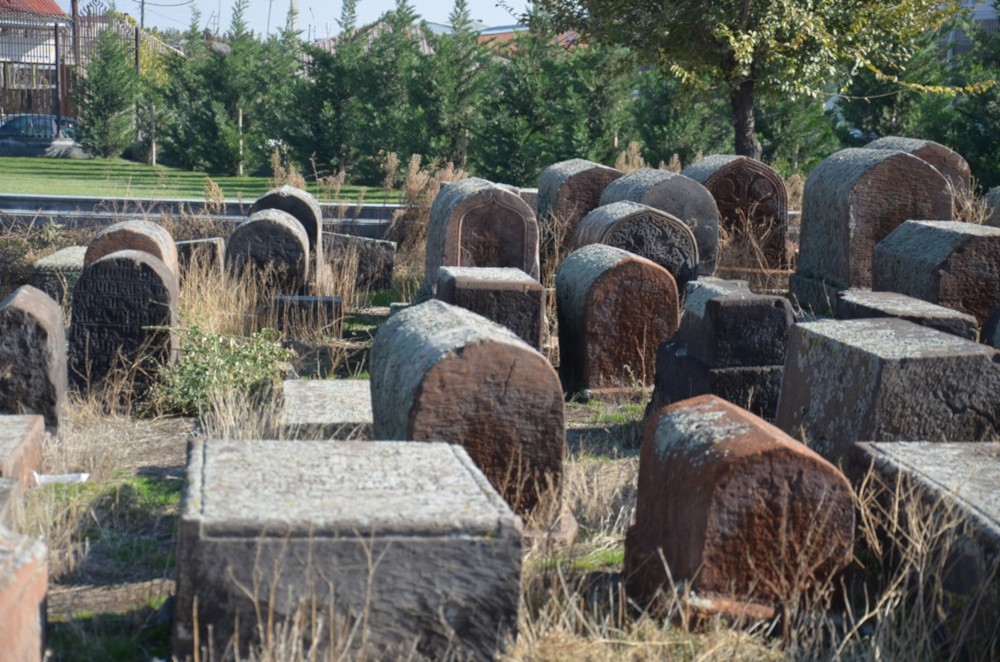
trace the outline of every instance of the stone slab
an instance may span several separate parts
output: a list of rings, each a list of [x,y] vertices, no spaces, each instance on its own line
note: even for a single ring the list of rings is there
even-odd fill
[[[333,295],[316,296],[310,295],[297,295],[279,294],[274,297],[273,306],[277,327],[283,330],[309,329],[336,336],[340,335],[343,318],[342,297]]]
[[[14,662],[32,662],[46,659],[45,646],[47,575],[46,549],[43,543],[0,527],[0,643],[0,660]]]
[[[262,586],[260,595],[274,596],[266,606],[280,623],[290,618],[297,607],[316,605],[322,624],[333,623],[319,641],[320,654],[341,645],[355,655],[387,660],[413,651],[430,659],[440,659],[446,652],[464,659],[492,660],[506,637],[516,636],[521,566],[521,541],[517,519],[459,445],[420,442],[198,441],[191,445],[187,470],[188,484],[180,523],[177,586],[172,653],[179,656],[191,654],[194,642],[192,615],[197,600],[201,642],[207,642],[211,625],[215,643],[224,645],[231,637],[238,616],[242,646],[252,642],[257,620],[245,587]],[[329,639],[365,627],[349,641]]]
[[[986,207],[987,218],[985,224],[995,227],[1000,227],[1000,186],[990,189],[984,196],[984,200]]]
[[[45,438],[45,428],[43,416],[38,415],[13,415],[9,416],[0,416],[0,477],[15,480],[22,490],[34,486],[33,471],[41,471],[42,451]]]
[[[47,256],[36,261],[33,266],[30,281],[31,285],[43,291],[65,308],[69,305],[72,292],[83,271],[84,265],[84,258],[87,250],[87,246],[71,246],[59,250]]]
[[[371,439],[373,422],[370,386],[369,380],[355,379],[330,379],[326,380],[286,380],[283,385],[284,410],[279,423],[278,437],[292,439],[328,439],[351,440]]]
[[[201,268],[221,276],[224,270],[225,248],[225,240],[221,237],[207,238],[175,241],[176,244],[181,280],[185,278],[188,271],[197,265]]]
[[[888,317],[898,318],[975,341],[978,335],[976,318],[974,316],[896,292],[877,292],[866,290],[851,289],[840,292],[837,304],[836,317],[843,320]]]
[[[326,260],[333,265],[341,265],[345,259],[356,263],[355,285],[357,289],[375,291],[391,289],[397,246],[395,242],[341,234],[324,232],[324,248]]]

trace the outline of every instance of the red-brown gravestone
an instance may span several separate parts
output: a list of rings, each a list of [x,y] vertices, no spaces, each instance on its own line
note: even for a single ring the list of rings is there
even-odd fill
[[[429,222],[423,292],[431,297],[435,294],[439,266],[445,266],[518,268],[537,280],[539,274],[539,241],[538,226],[533,211],[517,194],[508,189],[482,179],[469,178],[444,185],[432,205]]]
[[[760,239],[765,265],[739,265],[747,267],[784,268],[788,261],[786,242],[788,218],[788,196],[787,189],[780,175],[773,169],[759,161],[744,156],[728,155],[711,155],[685,168],[681,174],[704,185],[716,200],[722,224],[736,236],[743,236],[751,227]]]
[[[636,202],[661,210],[678,218],[691,228],[697,241],[699,256],[699,274],[705,276],[714,275],[717,265],[719,222],[719,209],[711,193],[697,181],[680,174],[667,171],[642,168],[613,181],[605,189],[600,198],[600,206],[622,201]]]
[[[539,223],[548,228],[553,238],[553,245],[547,249],[546,261],[565,255],[571,250],[577,226],[582,218],[592,210],[599,206],[602,193],[610,183],[624,175],[620,170],[582,159],[572,159],[551,165],[543,170],[539,179],[537,212]]]
[[[44,417],[46,427],[55,432],[64,426],[66,416],[67,364],[65,324],[60,305],[41,290],[25,284],[0,303],[0,414],[38,414]]]
[[[954,221],[925,221],[907,220],[876,246],[873,282],[873,289],[900,293],[975,316],[980,326],[1000,304],[1000,228]]]
[[[15,496],[37,484],[33,474],[42,471],[42,456],[45,439],[45,420],[39,415],[0,415],[0,479],[11,481]],[[4,522],[0,515],[0,525]]]
[[[505,328],[471,312],[435,299],[407,308],[393,315],[378,331],[370,355],[373,431],[375,439],[441,441],[461,444],[508,503],[521,515],[531,514],[539,505],[553,506],[552,497],[557,499],[562,480],[565,435],[563,393],[556,373],[543,355]]]
[[[684,582],[701,597],[722,596],[776,607],[786,600],[820,586],[852,560],[855,509],[849,482],[835,466],[770,424],[716,396],[704,395],[670,405],[658,411],[647,423],[642,443],[637,488],[635,522],[626,535],[624,576],[629,597],[656,610],[658,594],[670,596],[672,589],[666,567],[675,583]]]
[[[225,258],[227,270],[239,279],[248,266],[253,266],[261,277],[265,276],[285,293],[298,294],[309,281],[310,266],[308,237],[300,222],[288,213],[277,209],[265,209],[255,213],[237,227],[227,242]]]
[[[573,245],[574,250],[590,244],[603,244],[622,249],[650,260],[668,270],[675,279],[678,290],[682,295],[687,282],[699,278],[699,255],[697,242],[691,229],[677,217],[646,205],[629,201],[621,201],[598,207],[590,212],[579,223]]]
[[[132,250],[114,252],[98,260],[85,269],[74,290],[69,339],[69,380],[80,389],[96,386],[112,373],[121,370],[127,372],[134,381],[134,394],[140,398],[149,387],[158,365],[171,365],[177,358],[178,338],[169,328],[177,326],[178,284],[172,273],[160,260],[145,252]]]
[[[179,282],[179,263],[176,245],[170,233],[164,227],[149,221],[131,220],[114,224],[100,231],[89,243],[84,258],[84,267],[113,252],[127,249],[144,251],[161,260]]]
[[[46,549],[43,542],[10,531],[0,525],[0,643],[0,659],[13,662],[39,662],[45,658],[45,646],[47,575]]]
[[[956,191],[968,191],[971,186],[971,172],[969,164],[961,155],[949,148],[939,143],[928,140],[895,136],[887,136],[873,141],[865,145],[864,148],[907,152],[931,164],[948,180]]]
[[[791,279],[791,294],[804,309],[820,314],[827,314],[835,307],[838,292],[848,288],[871,288],[875,245],[907,219],[925,219],[946,220],[951,219],[953,195],[947,180],[928,162],[903,152],[851,148],[839,151],[821,162],[810,175],[804,187],[798,266]]]
[[[666,269],[646,259],[608,245],[592,244],[571,253],[559,267],[556,277],[556,287],[560,356],[560,373],[566,391],[617,389],[629,388],[637,384],[648,385],[653,381],[657,346],[677,332],[679,320],[678,294],[675,281]]]
[[[249,211],[248,216],[267,209],[275,209],[286,212],[300,222],[307,236],[312,257],[308,270],[314,274],[314,278],[319,278],[320,267],[326,257],[323,250],[322,210],[317,200],[309,193],[301,189],[287,185],[283,185],[269,191],[255,201]]]

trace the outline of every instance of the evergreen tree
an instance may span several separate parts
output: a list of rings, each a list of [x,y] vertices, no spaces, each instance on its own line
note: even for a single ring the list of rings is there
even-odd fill
[[[136,70],[134,56],[127,41],[111,29],[105,29],[97,38],[95,57],[84,66],[84,74],[78,82],[74,99],[78,109],[79,129],[79,139],[82,145],[97,156],[106,157],[119,156],[135,139],[135,105],[139,89],[139,75]]]

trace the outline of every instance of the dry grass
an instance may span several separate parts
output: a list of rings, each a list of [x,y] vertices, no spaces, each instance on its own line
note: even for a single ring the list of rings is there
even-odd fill
[[[294,162],[289,157],[287,147],[282,146],[274,148],[269,161],[272,175],[268,185],[272,188],[276,188],[283,185],[287,185],[304,190],[306,189],[306,182],[305,178],[298,169]]]
[[[990,210],[984,197],[977,196],[978,185],[974,180],[968,188],[957,188],[954,193],[952,207],[952,219],[956,221],[982,225],[986,224],[990,216]]]
[[[619,155],[616,159],[614,164],[614,168],[627,174],[646,167],[647,165],[641,154],[640,144],[635,141],[631,141],[626,148]]]

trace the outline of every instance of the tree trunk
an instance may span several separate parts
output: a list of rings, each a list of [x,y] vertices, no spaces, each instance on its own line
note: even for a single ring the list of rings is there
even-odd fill
[[[754,79],[747,79],[742,81],[737,89],[732,92],[731,101],[735,134],[735,150],[736,154],[760,160],[762,156],[762,147],[755,134],[754,97]]]

